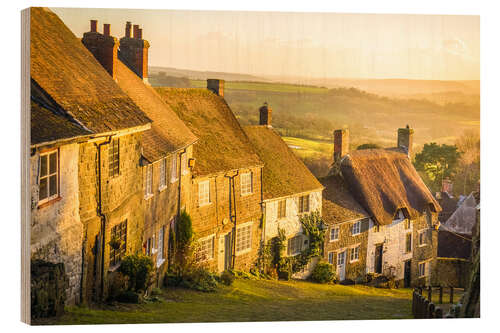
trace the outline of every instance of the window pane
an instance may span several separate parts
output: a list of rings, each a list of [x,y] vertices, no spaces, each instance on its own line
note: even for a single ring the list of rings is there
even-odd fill
[[[50,175],[50,180],[49,184],[50,194],[48,195],[52,196],[57,194],[57,175],[52,175],[51,177]]]
[[[57,153],[55,152],[49,155],[49,160],[50,174],[52,174],[56,172],[57,170]]]
[[[42,200],[48,197],[48,188],[47,183],[48,179],[46,178],[44,178],[40,180],[39,196],[39,200]]]
[[[40,157],[40,176],[46,176],[47,174],[47,155],[44,155]]]

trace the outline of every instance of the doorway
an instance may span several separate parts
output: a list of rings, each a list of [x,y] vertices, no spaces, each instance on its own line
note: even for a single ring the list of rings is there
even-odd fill
[[[409,288],[411,284],[411,260],[408,260],[404,262],[404,286],[405,288]]]
[[[382,264],[383,248],[383,244],[377,244],[375,250],[375,273],[382,274]]]
[[[219,241],[218,267],[219,272],[233,268],[232,267],[232,233],[230,232],[220,236]]]
[[[337,271],[339,276],[339,280],[341,281],[345,280],[345,256],[346,252],[344,251],[340,252],[339,251],[337,258]]]

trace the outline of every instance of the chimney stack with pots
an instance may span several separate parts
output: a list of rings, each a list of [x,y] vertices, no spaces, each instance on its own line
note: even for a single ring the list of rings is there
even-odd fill
[[[223,97],[224,95],[224,80],[214,79],[207,79],[207,89],[211,91],[217,95]]]
[[[264,102],[263,106],[260,107],[259,111],[260,119],[259,124],[262,125],[269,127],[272,127],[271,123],[272,119],[272,109],[269,107],[267,102]]]
[[[412,150],[413,140],[413,136],[414,130],[408,125],[407,124],[406,128],[400,128],[398,129],[397,142],[397,147],[403,149],[408,155],[410,157]]]
[[[349,131],[348,127],[343,129],[339,129],[334,131],[334,154],[333,158],[334,162],[340,161],[341,159],[349,153]]]
[[[90,20],[90,31],[83,34],[82,42],[85,46],[94,56],[104,68],[111,75],[113,79],[116,79],[116,66],[118,59],[118,51],[119,43],[117,39],[111,36],[109,24],[104,24],[104,29],[103,27],[104,34],[97,33],[97,20]]]
[[[134,25],[130,22],[126,22],[125,31],[125,36],[120,39],[120,47],[119,51],[120,59],[137,75],[146,83],[148,83],[148,50],[150,46],[149,42],[143,39],[142,32],[138,25]],[[132,28],[133,37],[129,36],[131,35],[131,26]]]

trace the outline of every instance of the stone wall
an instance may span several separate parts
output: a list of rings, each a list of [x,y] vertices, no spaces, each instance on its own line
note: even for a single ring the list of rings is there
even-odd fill
[[[31,212],[31,260],[38,259],[53,263],[64,263],[68,282],[66,293],[68,305],[78,303],[80,298],[80,289],[82,262],[82,233],[83,229],[79,213],[78,178],[78,159],[79,149],[78,144],[69,144],[53,147],[59,151],[59,197],[46,203],[39,205],[38,200],[40,151],[38,149],[30,159]]]
[[[261,239],[261,220],[262,216],[261,209],[261,167],[246,169],[238,169],[238,175],[234,172],[194,178],[192,182],[192,198],[188,211],[191,216],[195,235],[198,239],[207,237],[214,236],[214,244],[213,257],[205,262],[206,266],[213,271],[224,271],[224,236],[231,232],[234,238],[234,224],[231,220],[230,213],[230,181],[228,177],[234,175],[236,204],[236,226],[251,222],[251,250],[247,252],[236,254],[234,268],[240,270],[249,270],[257,257]],[[210,180],[210,203],[200,207],[198,199],[198,183],[206,180]],[[252,171],[252,194],[241,195],[239,175],[248,171]]]
[[[82,143],[80,147],[79,172],[78,176],[79,180],[80,215],[84,226],[84,256],[83,297],[85,301],[97,300],[106,296],[108,284],[107,273],[116,267],[109,267],[111,229],[116,225],[127,220],[127,231],[126,254],[132,254],[142,250],[144,223],[143,194],[143,180],[140,163],[141,153],[141,133],[135,133],[116,137],[120,139],[119,148],[119,174],[113,177],[109,176],[109,166],[108,155],[109,145],[104,138],[91,142]],[[98,147],[101,143],[101,185],[102,209],[103,219],[98,214]],[[101,231],[104,222],[104,263],[101,262],[102,254],[100,250],[103,235]],[[104,290],[100,290],[102,269],[104,278]]]
[[[471,263],[470,261],[458,258],[437,258],[432,275],[431,284],[434,286],[453,287],[457,287],[464,288],[467,284],[470,271]]]
[[[437,221],[437,214],[428,212],[422,215],[414,221],[413,248],[413,256],[411,269],[412,281],[412,286],[428,286],[431,282],[432,278],[436,271],[438,242],[438,233],[434,226]],[[426,241],[426,246],[418,246],[418,230],[427,230]],[[426,267],[426,277],[418,277],[418,264],[425,261],[429,264],[427,269]]]

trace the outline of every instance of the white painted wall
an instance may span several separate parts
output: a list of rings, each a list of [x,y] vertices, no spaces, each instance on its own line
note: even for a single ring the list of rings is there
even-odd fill
[[[60,183],[60,200],[49,203],[42,207],[38,207],[38,189],[39,153],[33,155],[30,159],[31,216],[31,258],[41,259],[55,263],[64,262],[66,273],[69,279],[69,287],[67,291],[67,303],[71,304],[76,301],[80,292],[82,240],[83,229],[79,214],[78,162],[79,154],[79,144],[68,144],[60,147],[59,151]]]
[[[405,219],[393,221],[390,225],[380,226],[379,232],[375,232],[374,226],[375,226],[374,222],[370,219],[369,224],[367,254],[367,272],[370,273],[375,272],[375,249],[377,244],[383,243],[382,268],[382,273],[385,273],[387,269],[392,265],[395,269],[396,280],[404,278],[404,261],[412,258],[412,251],[408,253],[405,253],[406,247],[406,234],[410,231],[413,235],[413,223],[411,223],[409,229],[405,229]],[[413,243],[412,248],[413,250],[414,244]]]

